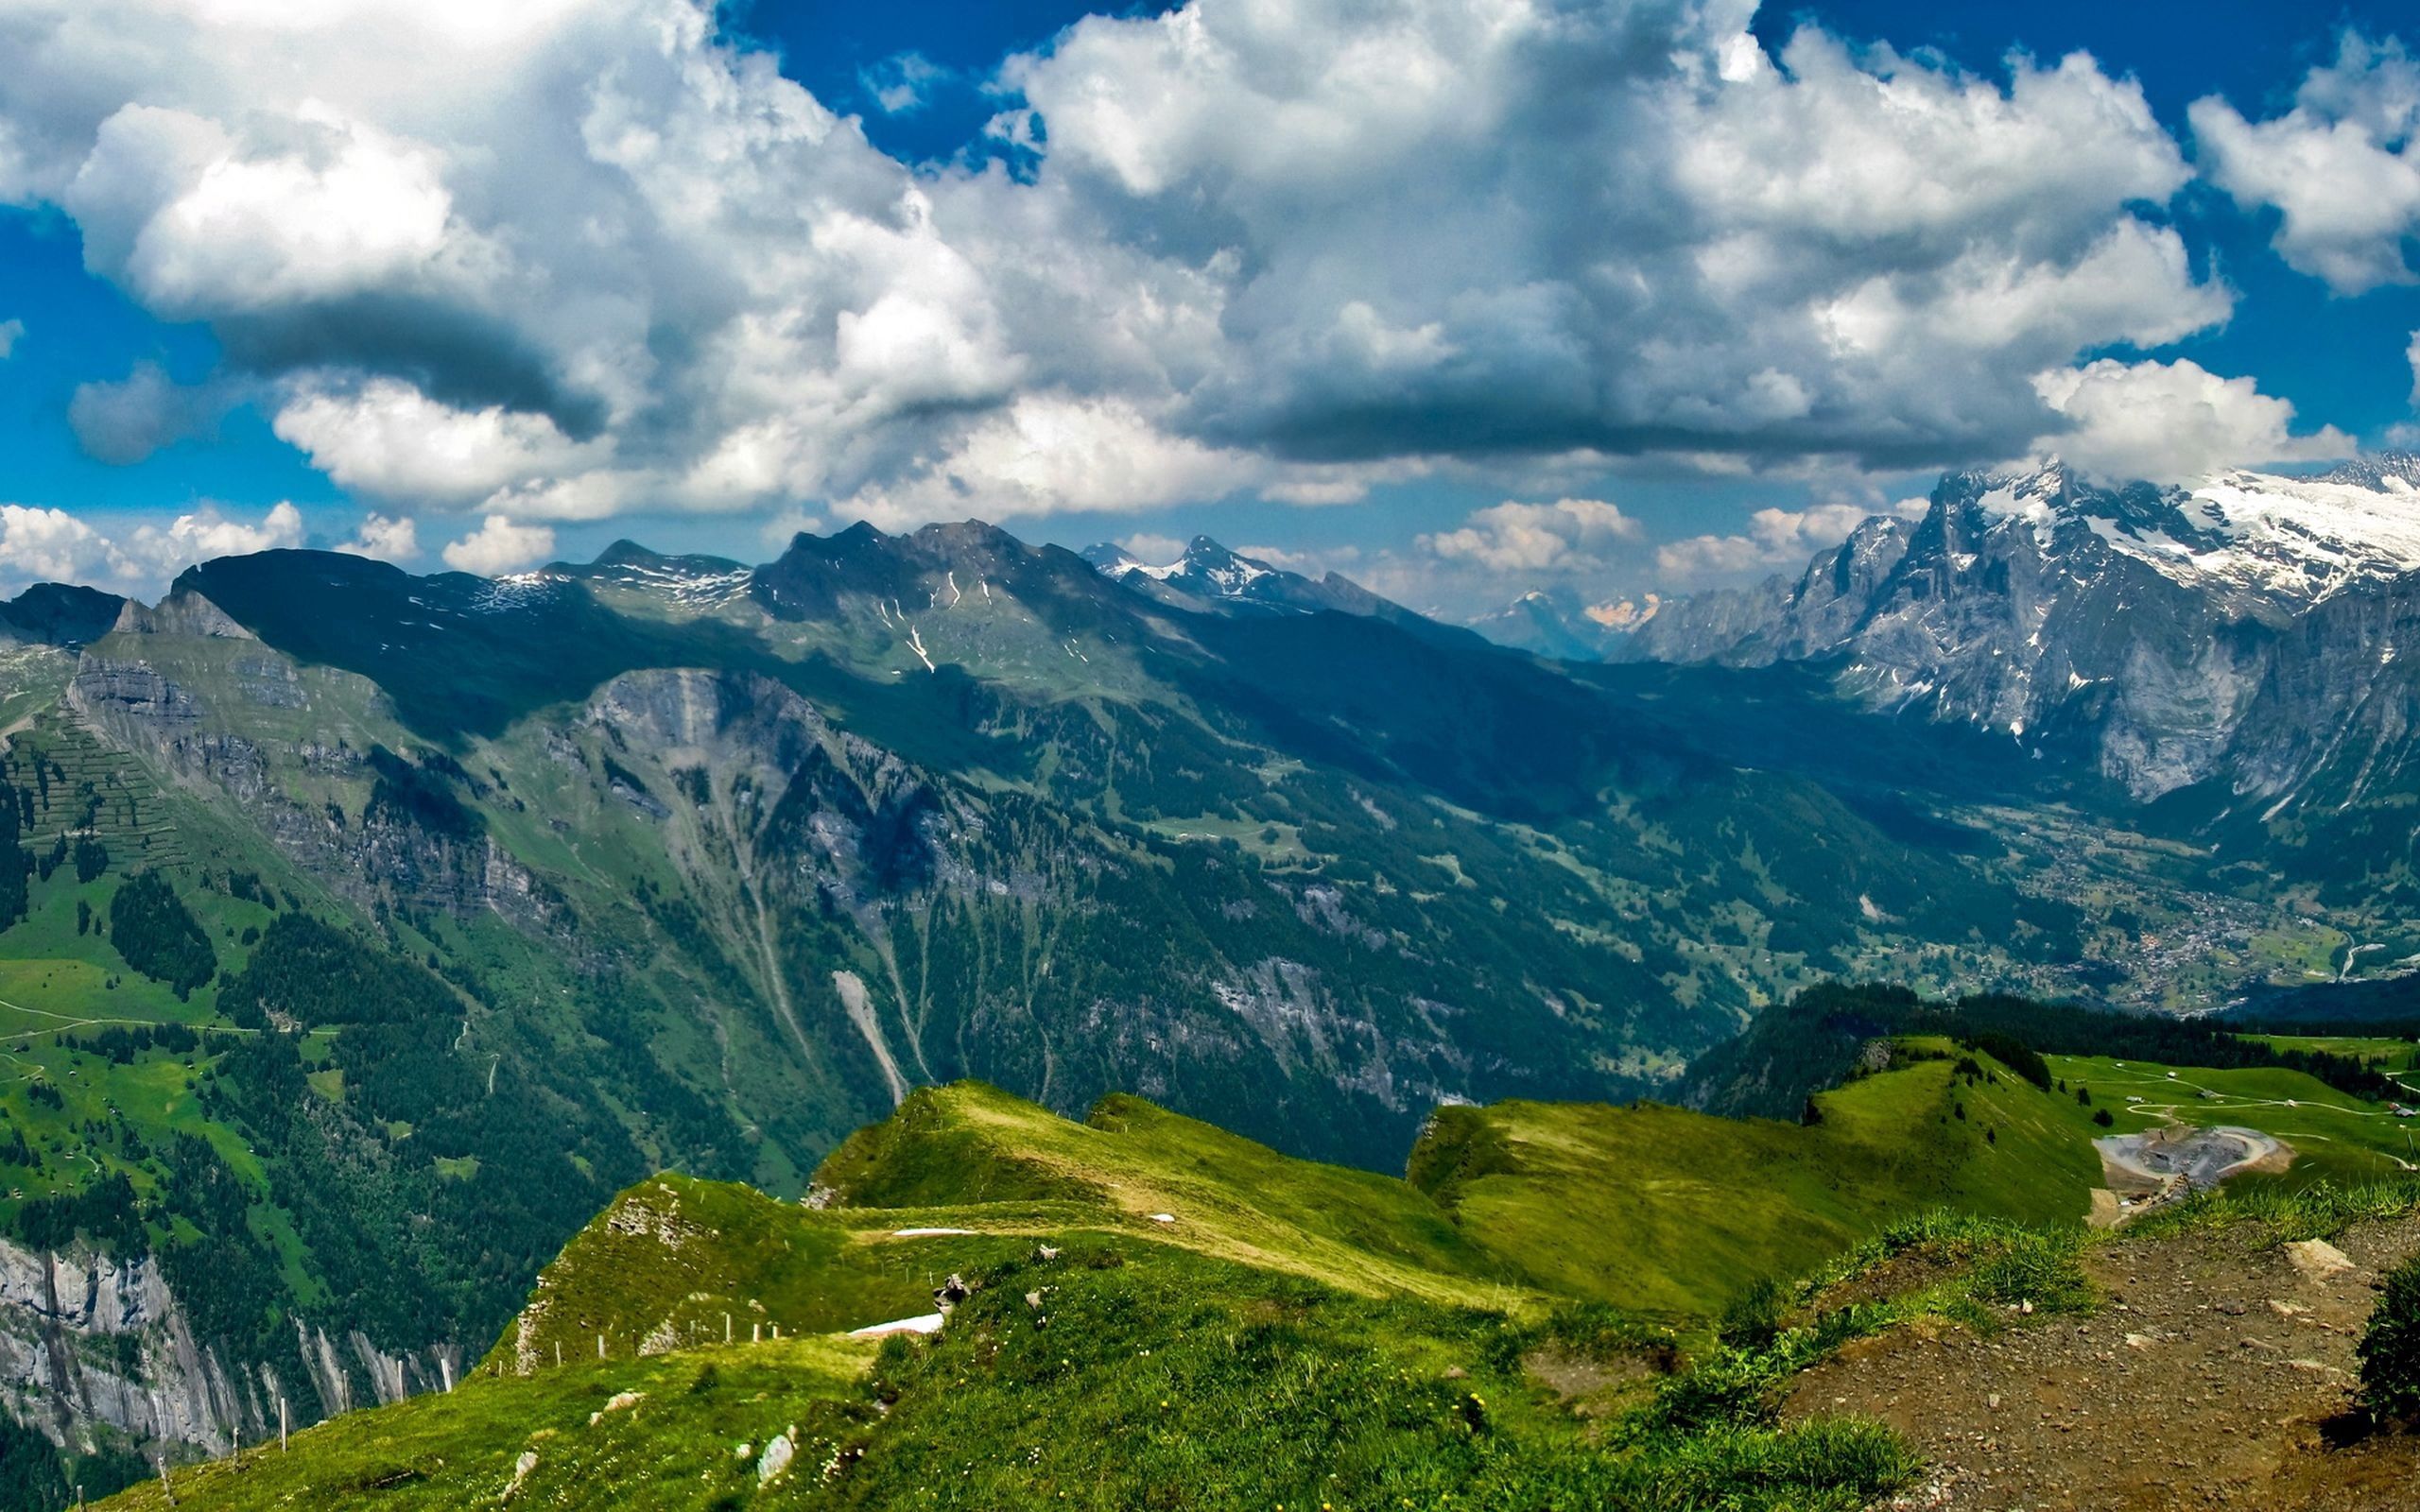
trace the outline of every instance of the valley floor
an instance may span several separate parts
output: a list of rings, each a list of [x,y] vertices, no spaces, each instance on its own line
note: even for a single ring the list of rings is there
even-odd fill
[[[2420,1435],[2354,1436],[2355,1344],[2375,1303],[2377,1276],[2420,1250],[2420,1217],[2354,1227],[2323,1248],[2282,1244],[2257,1224],[2168,1238],[2122,1239],[2088,1249],[2085,1266],[2104,1300],[2092,1315],[2049,1320],[1986,1338],[1949,1323],[1926,1323],[1852,1344],[1802,1377],[1789,1401],[1791,1417],[1850,1413],[1897,1428],[1932,1468],[1921,1485],[1886,1506],[1983,1512],[2154,1512],[2210,1507],[2259,1508],[2264,1512],[2362,1512],[2411,1505],[2420,1476]]]

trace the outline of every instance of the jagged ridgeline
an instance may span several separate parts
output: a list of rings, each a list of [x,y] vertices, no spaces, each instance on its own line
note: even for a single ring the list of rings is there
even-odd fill
[[[617,1191],[662,1168],[795,1195],[825,1155],[915,1087],[977,1076],[1066,1114],[1124,1090],[1296,1153],[1391,1171],[1439,1102],[1623,1098],[1662,1088],[1769,1000],[1826,974],[1893,972],[1927,987],[2048,970],[2084,947],[2094,924],[2072,903],[2031,896],[1959,826],[1702,740],[1709,700],[1590,682],[1353,590],[1211,560],[1197,576],[1105,576],[1076,556],[970,525],[804,538],[762,568],[617,547],[597,561],[494,581],[302,551],[224,559],[189,571],[158,607],[43,592],[6,608],[0,686],[12,842],[0,846],[0,1031],[9,1035],[0,1189],[9,1297],[94,1297],[86,1311],[0,1307],[9,1413],[77,1454],[164,1444],[217,1451],[294,1419],[440,1385],[495,1337],[544,1262]],[[1858,739],[1886,743],[1883,725],[1833,710]]]

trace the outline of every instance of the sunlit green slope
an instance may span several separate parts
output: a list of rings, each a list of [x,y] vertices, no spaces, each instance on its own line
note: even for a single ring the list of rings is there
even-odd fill
[[[1814,1097],[1811,1124],[1726,1119],[1657,1105],[1512,1104],[1440,1109],[1411,1158],[1411,1182],[1436,1198],[1475,1241],[1544,1285],[1632,1307],[1682,1313],[1709,1311],[1757,1280],[1797,1273],[1896,1218],[1935,1205],[2037,1223],[2081,1220],[2100,1174],[2086,1127],[2068,1116],[2058,1093],[2034,1087],[1993,1058],[1918,1040],[1903,1054],[1931,1055]]]

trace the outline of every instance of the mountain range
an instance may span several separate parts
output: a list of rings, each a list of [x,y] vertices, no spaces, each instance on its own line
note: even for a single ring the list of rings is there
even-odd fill
[[[2390,453],[2310,479],[2226,471],[2187,488],[2100,484],[2056,463],[2031,472],[1944,477],[1920,519],[1873,518],[1794,576],[1665,602],[1602,625],[1538,593],[1486,627],[1499,638],[1556,655],[1737,667],[1806,666],[1845,698],[1877,713],[1971,727],[2113,784],[2149,825],[2256,868],[2275,866],[2331,902],[2405,896],[2411,885],[2409,827],[2394,817],[2413,799],[2414,624],[2420,590],[2420,457]]]
[[[28,1142],[4,1148],[0,1297],[104,1298],[90,1311],[0,1306],[0,1391],[25,1419],[218,1449],[268,1431],[280,1399],[306,1417],[439,1385],[485,1343],[566,1235],[632,1179],[669,1167],[796,1194],[823,1153],[917,1086],[977,1076],[1069,1113],[1128,1090],[1305,1154],[1390,1165],[1435,1105],[1520,1097],[1618,1099],[1657,1089],[1776,995],[1839,971],[1994,981],[2079,959],[2089,922],[1898,801],[1740,758],[1681,690],[1603,685],[1336,583],[1312,583],[1197,546],[1194,572],[1119,575],[973,522],[893,537],[858,525],[753,566],[616,545],[596,559],[493,580],[314,552],[271,552],[197,566],[155,606],[43,588],[7,607],[0,768],[0,1013],[23,1048],[0,1104]]]
[[[2277,565],[2300,535],[2263,513],[2195,514],[2157,490],[2104,490],[2052,473],[1945,480],[1925,522],[1869,525],[1794,585],[1656,608],[1603,662],[1546,660],[1427,619],[1335,576],[1316,581],[1198,539],[1174,564],[1030,545],[981,523],[804,536],[759,566],[616,544],[595,559],[493,579],[296,550],[205,562],[152,605],[47,586],[1,607],[0,1025],[14,1046],[0,1105],[24,1138],[0,1149],[0,1400],[60,1437],[223,1448],[271,1431],[282,1400],[306,1418],[442,1385],[486,1348],[567,1236],[648,1172],[671,1168],[797,1196],[827,1152],[919,1087],[977,1077],[1065,1114],[1128,1091],[1304,1156],[1390,1168],[1438,1105],[1676,1095],[1684,1067],[1779,1000],[1831,976],[2097,995],[2143,1005],[2206,1009],[2256,981],[2317,979],[2412,953],[2396,910],[2404,846],[2341,836],[2394,814],[2392,621],[2403,587],[2385,543],[2307,583]],[[2293,692],[2348,699],[2332,751],[2289,750]],[[2394,486],[2356,477],[2306,486],[2319,508]],[[2223,741],[2190,734],[2231,689]]]

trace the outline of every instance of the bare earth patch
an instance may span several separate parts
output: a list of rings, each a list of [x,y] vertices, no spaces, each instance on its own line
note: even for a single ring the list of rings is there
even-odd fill
[[[1550,1390],[1581,1418],[1608,1416],[1638,1395],[1633,1388],[1661,1373],[1651,1359],[1642,1354],[1601,1355],[1549,1346],[1529,1351],[1520,1360],[1525,1375]]]
[[[2131,1512],[2222,1506],[2296,1512],[2359,1512],[2413,1505],[2420,1482],[2420,1437],[2385,1435],[2333,1448],[2329,1435],[2342,1436],[2355,1382],[2355,1345],[2376,1299],[2372,1284],[2381,1269],[2420,1251],[2420,1220],[2358,1227],[2334,1242],[2350,1268],[2311,1267],[2247,1228],[2168,1240],[2121,1242],[2088,1251],[2085,1266],[2107,1301],[2095,1316],[2047,1318],[1985,1339],[1960,1326],[1914,1327],[1855,1344],[1802,1377],[1787,1406],[1790,1418],[1846,1413],[1880,1419],[1904,1433],[1933,1467],[1925,1483],[1892,1505],[1996,1512],[2043,1508]]]

